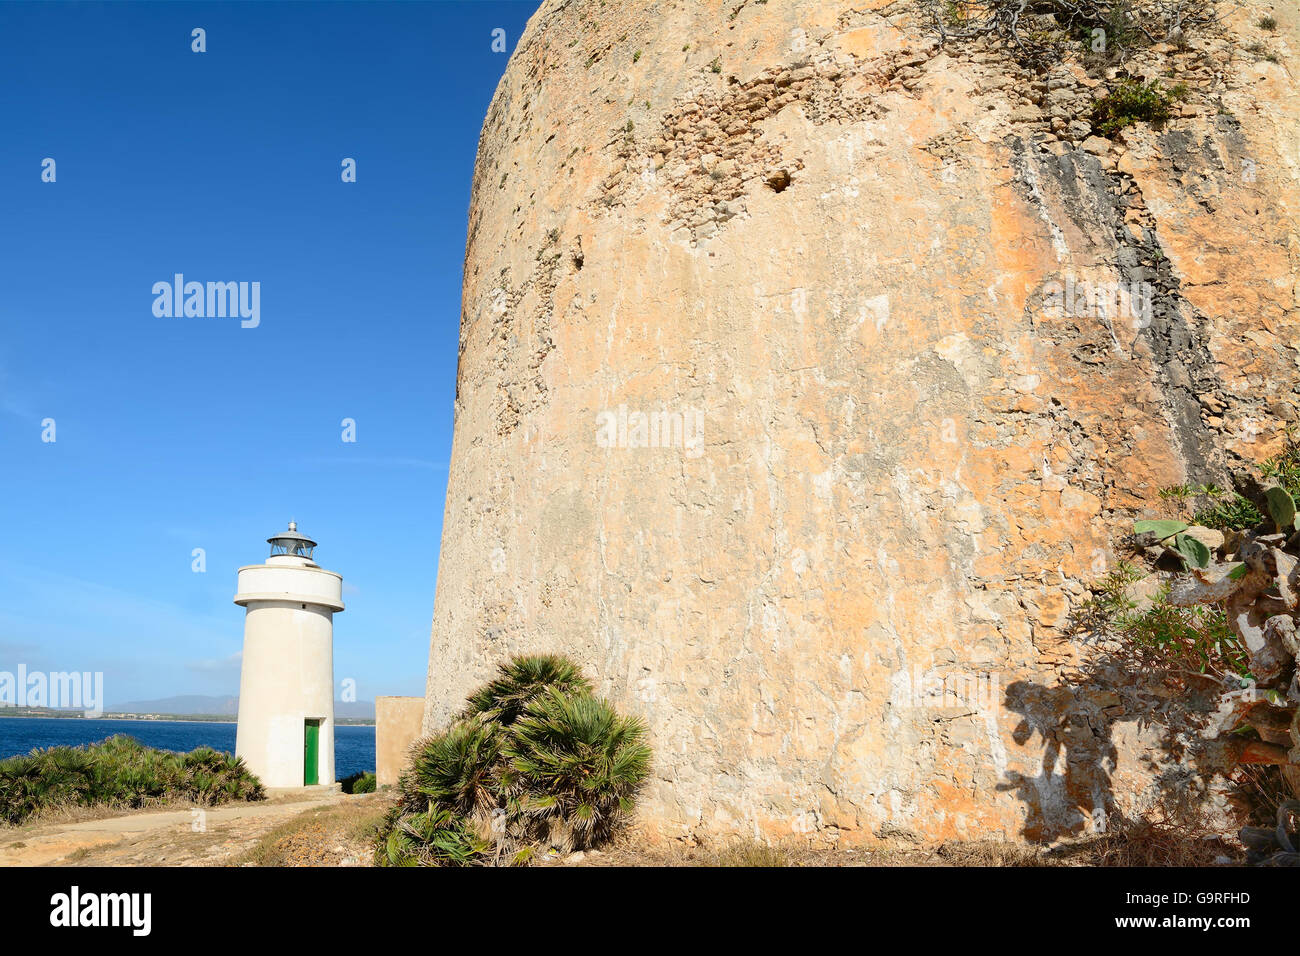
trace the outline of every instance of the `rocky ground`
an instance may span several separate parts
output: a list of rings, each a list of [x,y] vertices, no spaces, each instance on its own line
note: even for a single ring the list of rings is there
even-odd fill
[[[191,808],[139,812],[95,819],[48,820],[22,827],[0,829],[0,866],[370,866],[373,832],[392,803],[390,794],[350,795],[333,793],[206,809],[201,818]],[[1141,824],[1123,831],[1046,848],[996,841],[953,841],[924,845],[901,839],[862,847],[835,847],[797,839],[770,843],[739,839],[704,844],[687,841],[653,841],[635,829],[599,850],[541,856],[534,864],[542,866],[706,866],[732,867],[879,866],[1121,866],[1216,865],[1240,860],[1240,848],[1207,832],[1178,827]]]
[[[1059,843],[1050,847],[993,840],[917,843],[902,839],[884,840],[868,846],[838,847],[792,839],[766,843],[743,838],[696,845],[687,841],[648,842],[633,831],[599,850],[540,858],[537,865],[603,866],[810,867],[877,867],[932,866],[943,867],[1212,866],[1240,864],[1241,848],[1235,841],[1204,831],[1143,822],[1129,825],[1114,833]]]
[[[208,808],[184,808],[160,811],[144,811],[94,819],[53,819],[13,828],[0,828],[0,866],[76,865],[81,866],[344,865],[369,865],[369,850],[364,821],[372,817],[377,822],[387,805],[386,798],[373,795],[353,796],[335,792]]]

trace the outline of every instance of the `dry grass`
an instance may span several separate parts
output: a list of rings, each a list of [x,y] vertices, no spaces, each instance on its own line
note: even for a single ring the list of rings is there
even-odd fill
[[[773,845],[754,840],[733,840],[715,852],[708,853],[694,865],[712,867],[786,867],[794,865],[785,851],[778,845]]]
[[[714,844],[697,845],[681,841],[649,842],[636,832],[625,833],[600,850],[540,861],[542,865],[756,868],[787,867],[884,867],[907,866],[965,867],[1209,867],[1220,857],[1240,858],[1240,849],[1202,826],[1161,819],[1124,822],[1110,832],[1051,848],[1000,840],[950,841],[930,847],[896,840],[857,847],[832,847],[794,839],[772,842],[738,837]],[[351,798],[344,803],[309,811],[273,829],[232,863],[236,865],[269,866],[314,866],[369,865],[373,836],[393,797],[382,793]]]
[[[0,824],[0,837],[25,831],[53,825],[78,823],[141,814],[187,809],[199,806],[191,800],[149,800],[141,807],[132,807],[123,803],[103,803],[90,806],[64,804],[45,807],[28,816],[21,824],[13,825]]]
[[[231,861],[234,866],[285,867],[304,866],[371,866],[374,838],[392,801],[390,794],[366,794],[351,797],[340,803],[307,811],[276,827],[260,838],[256,844]]]
[[[1051,848],[1002,840],[948,841],[938,845],[922,845],[899,839],[852,847],[836,847],[789,839],[771,843],[753,839],[733,839],[713,845],[696,845],[681,841],[650,842],[635,832],[623,835],[601,851],[585,853],[579,861],[559,860],[555,862],[584,866],[822,867],[876,867],[921,866],[987,868],[992,867],[1130,867],[1214,866],[1218,858],[1241,859],[1242,849],[1198,821],[1174,823],[1171,817],[1122,823],[1110,833],[1088,837]]]
[[[1051,866],[1052,862],[1044,849],[1035,845],[988,840],[984,841],[950,841],[939,846],[936,853],[947,865],[963,867],[1034,867]]]
[[[1130,867],[1213,866],[1218,856],[1240,857],[1240,850],[1197,822],[1177,824],[1163,818],[1122,823],[1109,833],[1088,837],[1052,849],[1004,840],[954,841],[928,846],[897,840],[852,847],[833,847],[795,839],[768,842],[751,838],[738,838],[702,845],[681,841],[649,841],[638,831],[626,832],[601,849],[567,857],[539,860],[539,865],[760,868],[781,867],[865,867],[924,866],[949,867]],[[383,792],[347,798],[344,802],[307,811],[267,832],[257,843],[232,861],[233,866],[311,866],[370,865],[373,837],[394,796]]]
[[[1108,867],[1212,867],[1220,856],[1238,857],[1239,852],[1218,834],[1202,828],[1172,823],[1164,820],[1139,820],[1123,823],[1111,832],[1089,838],[1052,852],[1064,865]]]
[[[899,839],[852,847],[837,847],[789,838],[774,842],[750,838],[734,838],[715,844],[698,845],[682,841],[658,842],[645,841],[637,833],[623,834],[612,844],[596,852],[587,852],[577,861],[562,860],[556,862],[584,866],[730,867],[882,867],[905,866],[1046,866],[1054,863],[1042,848],[1007,842],[951,842],[938,846],[925,846]]]

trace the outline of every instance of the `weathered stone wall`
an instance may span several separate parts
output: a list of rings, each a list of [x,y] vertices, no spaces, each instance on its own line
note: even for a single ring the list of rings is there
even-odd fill
[[[1296,276],[1300,100],[1293,91],[1298,12],[1278,3],[1275,35],[1254,27],[1267,4],[1247,1],[1217,33],[1142,52],[1130,70],[1190,86],[1192,94],[1165,128],[1131,127],[1112,146],[1081,123],[1098,81],[1069,63],[1032,76],[989,48],[938,46],[909,0],[630,3],[548,0],[531,21],[490,105],[476,162],[465,267],[455,434],[430,652],[425,731],[443,727],[466,693],[512,652],[564,651],[583,665],[612,700],[649,720],[657,761],[641,817],[651,832],[804,833],[858,842],[878,835],[1053,837],[1147,802],[1191,773],[1141,718],[1164,706],[1161,690],[1075,678],[1091,651],[1065,628],[1091,582],[1115,559],[1119,533],[1167,484],[1228,480],[1230,470],[1273,452],[1276,424],[1290,419],[1298,374]],[[1118,314],[1062,306],[1055,288],[1150,284],[1150,311]],[[635,412],[682,413],[684,438],[642,448]],[[1278,62],[1243,47],[1257,37]]]
[[[375,732],[376,767],[376,782],[379,787],[396,785],[402,772],[409,766],[409,752],[412,745],[421,736],[424,702],[422,698],[398,696],[377,696],[375,700],[376,715]]]

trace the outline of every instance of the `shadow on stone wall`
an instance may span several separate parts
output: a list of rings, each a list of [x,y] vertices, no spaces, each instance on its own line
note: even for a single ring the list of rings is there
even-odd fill
[[[998,791],[1016,793],[1028,809],[1021,835],[1030,842],[1047,843],[1066,837],[1116,828],[1125,822],[1123,807],[1133,808],[1136,800],[1150,804],[1167,818],[1186,818],[1199,812],[1209,798],[1205,777],[1222,768],[1220,747],[1212,743],[1188,747],[1196,723],[1213,709],[1211,688],[1176,689],[1152,674],[1135,673],[1133,659],[1107,651],[1075,674],[1048,685],[1022,680],[1006,686],[1004,706],[1022,717],[1012,736],[1021,747],[1040,741],[1043,748],[1038,774],[1029,775],[1010,770]],[[1115,776],[1122,769],[1151,781],[1149,794],[1121,794],[1129,799],[1116,800]],[[1136,722],[1149,748],[1121,750],[1115,739],[1117,727]]]

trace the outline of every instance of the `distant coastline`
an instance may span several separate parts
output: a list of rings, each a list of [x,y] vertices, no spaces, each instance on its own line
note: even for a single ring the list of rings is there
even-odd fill
[[[236,724],[237,720],[231,715],[143,713],[105,711],[97,717],[92,717],[79,710],[58,710],[49,708],[23,707],[0,705],[0,717],[15,718],[56,718],[65,719],[142,721],[147,722],[156,721],[171,722]],[[335,724],[341,726],[375,726],[374,719],[336,717]]]
[[[233,754],[237,748],[238,725],[233,718],[199,720],[94,718],[88,719],[66,719],[77,714],[65,710],[60,718],[29,714],[23,717],[3,715],[14,708],[0,708],[0,762],[9,758],[58,747],[83,748],[117,735],[131,737],[146,746],[175,753],[188,753],[200,747],[209,747],[220,752]],[[372,726],[338,726],[334,728],[334,742],[336,779],[375,769],[376,728]]]

